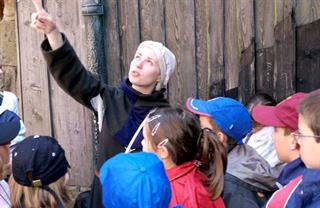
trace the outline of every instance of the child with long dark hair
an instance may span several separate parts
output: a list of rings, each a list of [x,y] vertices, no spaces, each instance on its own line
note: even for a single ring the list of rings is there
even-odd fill
[[[181,205],[185,208],[210,207],[224,207],[224,204],[220,196],[223,189],[223,179],[227,161],[226,151],[223,145],[218,139],[214,132],[208,129],[201,129],[198,117],[191,113],[178,108],[162,108],[154,111],[149,114],[144,125],[143,132],[144,139],[142,143],[144,151],[152,152],[156,153],[163,162],[169,179],[172,191],[172,196],[170,206]]]

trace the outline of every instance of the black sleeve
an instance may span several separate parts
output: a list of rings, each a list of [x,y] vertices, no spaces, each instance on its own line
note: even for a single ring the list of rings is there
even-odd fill
[[[42,42],[41,46],[42,52],[47,63],[50,72],[61,88],[74,98],[76,100],[82,104],[92,109],[90,101],[92,98],[96,96],[104,90],[106,86],[105,86],[100,78],[89,71],[85,69],[74,50],[65,36],[62,34],[64,43],[61,47],[55,50],[52,50],[49,43],[47,39]]]

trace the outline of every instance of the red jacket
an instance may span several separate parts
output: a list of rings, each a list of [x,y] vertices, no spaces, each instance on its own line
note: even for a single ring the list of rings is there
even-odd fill
[[[167,170],[167,174],[170,182],[172,192],[172,196],[169,207],[171,208],[177,205],[181,205],[185,208],[200,208],[204,207],[209,208],[225,208],[224,203],[221,197],[220,197],[213,201],[211,200],[210,195],[203,183],[207,178],[197,167],[195,164],[195,160],[191,162],[187,162],[179,166]]]

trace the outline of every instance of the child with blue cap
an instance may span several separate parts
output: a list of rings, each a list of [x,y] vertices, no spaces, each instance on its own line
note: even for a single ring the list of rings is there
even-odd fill
[[[225,97],[218,97],[207,101],[191,98],[187,100],[186,105],[187,109],[195,114],[199,115],[202,128],[208,128],[213,130],[217,135],[228,151],[228,164],[224,180],[225,180],[223,195],[224,203],[225,201],[227,207],[247,208],[248,207],[259,207],[263,205],[267,199],[269,195],[271,195],[276,188],[275,182],[276,178],[270,178],[272,170],[266,160],[259,155],[255,149],[243,143],[243,139],[252,129],[252,122],[249,112],[243,104],[233,99]]]
[[[171,191],[169,182],[163,164],[155,154],[149,153],[141,152],[139,153],[129,153],[131,154],[120,153],[106,161],[102,166],[100,170],[99,177],[102,187],[102,193],[103,206],[107,208],[146,208],[150,207],[155,208],[163,208],[168,207],[171,196]]]
[[[11,121],[7,122],[0,122],[0,188],[1,186],[0,193],[0,207],[3,208],[11,208],[10,201],[9,187],[5,179],[7,178],[10,173],[9,151],[9,145],[12,140],[17,136],[20,129],[20,122],[18,121]]]
[[[9,181],[10,189],[11,207],[21,208],[22,207],[53,207],[58,208],[69,207],[71,204],[71,199],[67,189],[66,184],[69,178],[69,174],[68,170],[70,166],[65,156],[64,149],[60,146],[55,138],[48,136],[42,136],[37,135],[33,136],[29,136],[17,145],[13,152],[12,159],[12,176]]]

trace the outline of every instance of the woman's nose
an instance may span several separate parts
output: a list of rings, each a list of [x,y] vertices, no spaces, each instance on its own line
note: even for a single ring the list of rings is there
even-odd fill
[[[137,61],[137,66],[140,68],[142,68],[144,61],[145,60],[141,59]]]

